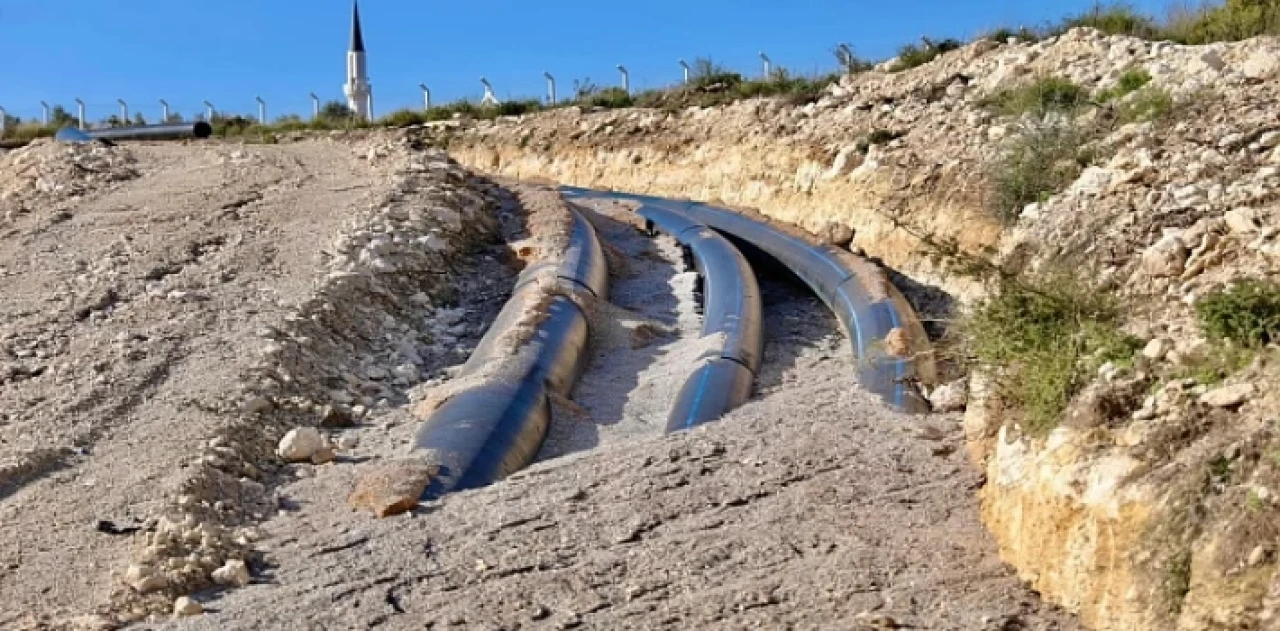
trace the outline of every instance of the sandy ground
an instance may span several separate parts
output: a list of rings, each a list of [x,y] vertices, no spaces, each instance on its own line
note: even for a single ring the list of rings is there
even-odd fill
[[[8,466],[0,485],[0,604],[0,627],[7,615],[29,609],[82,608],[103,598],[111,587],[102,575],[120,562],[129,539],[99,532],[100,519],[128,528],[155,506],[197,441],[222,419],[212,411],[227,399],[259,327],[278,318],[308,294],[317,265],[317,236],[334,234],[346,213],[369,197],[370,169],[352,156],[351,148],[329,142],[277,147],[192,149],[176,145],[133,146],[141,178],[114,192],[90,199],[57,216],[37,212],[21,217],[0,236],[0,266],[8,270],[0,312],[0,356],[40,375],[0,386],[0,457]],[[22,359],[20,350],[34,346],[40,352]]]

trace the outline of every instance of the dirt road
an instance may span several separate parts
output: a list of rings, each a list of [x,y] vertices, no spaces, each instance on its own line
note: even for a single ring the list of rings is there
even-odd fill
[[[155,145],[118,148],[136,158],[139,178],[54,212],[38,208],[0,229],[0,268],[7,270],[0,314],[0,420],[0,586],[0,627],[26,611],[83,611],[103,601],[114,587],[106,576],[123,564],[130,539],[108,531],[135,527],[171,491],[197,444],[226,419],[222,412],[235,407],[239,373],[264,345],[258,329],[276,323],[308,296],[319,268],[320,246],[334,235],[353,210],[369,203],[377,185],[371,167],[344,144],[320,142],[277,147]]]

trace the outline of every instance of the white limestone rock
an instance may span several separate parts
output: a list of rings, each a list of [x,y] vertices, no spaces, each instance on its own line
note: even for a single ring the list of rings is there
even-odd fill
[[[203,613],[203,608],[200,603],[186,596],[176,598],[173,607],[173,615],[175,618],[180,617],[194,616]]]
[[[248,568],[243,560],[233,559],[227,561],[224,565],[213,572],[211,576],[214,582],[220,585],[239,588],[249,584],[251,577]]]
[[[1252,398],[1257,391],[1252,383],[1240,383],[1221,387],[1209,391],[1200,396],[1199,401],[1204,404],[1214,407],[1223,408],[1230,408],[1238,406]]]
[[[289,431],[279,442],[276,452],[279,457],[288,462],[310,462],[317,451],[326,446],[326,442],[318,430],[312,427],[300,427]]]
[[[967,385],[965,380],[961,379],[941,386],[933,390],[929,395],[929,401],[934,411],[939,413],[952,412],[964,410],[967,404]]]
[[[1256,51],[1241,65],[1241,74],[1246,78],[1258,81],[1268,80],[1280,73],[1280,59],[1272,51]]]
[[[1148,275],[1154,277],[1170,277],[1177,276],[1182,273],[1189,254],[1187,247],[1177,235],[1168,234],[1142,253],[1142,270]]]

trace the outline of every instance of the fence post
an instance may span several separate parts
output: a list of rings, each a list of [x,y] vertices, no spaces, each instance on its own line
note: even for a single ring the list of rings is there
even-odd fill
[[[622,80],[622,88],[626,94],[630,94],[629,78],[629,74],[626,68],[619,64],[617,67],[621,74]]]

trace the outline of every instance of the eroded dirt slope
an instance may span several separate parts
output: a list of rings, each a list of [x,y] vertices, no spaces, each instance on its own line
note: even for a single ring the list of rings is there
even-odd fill
[[[0,234],[0,268],[6,271],[0,317],[0,519],[5,526],[0,543],[0,627],[34,612],[83,611],[103,602],[117,585],[108,573],[123,566],[130,538],[109,533],[114,528],[135,528],[169,498],[200,442],[236,408],[241,374],[267,346],[261,335],[309,296],[324,258],[321,249],[352,215],[389,187],[389,181],[345,143],[312,142],[278,147],[138,145],[110,150],[133,161],[139,178],[120,186],[88,190],[79,199],[39,199],[9,217]]]

